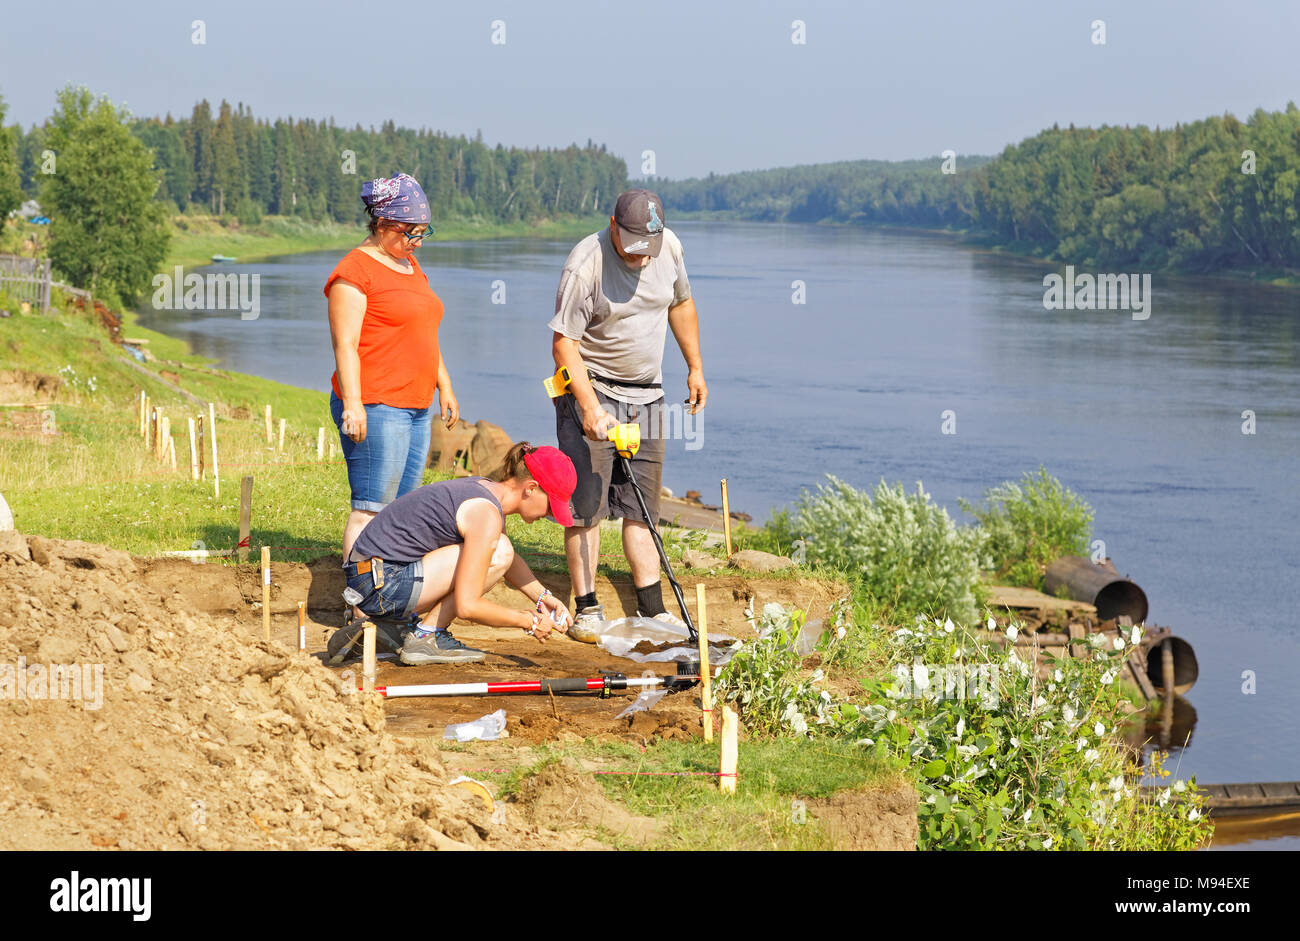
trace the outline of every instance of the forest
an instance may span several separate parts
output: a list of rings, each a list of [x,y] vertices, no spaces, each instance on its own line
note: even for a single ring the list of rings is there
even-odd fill
[[[951,174],[943,172],[943,158],[902,162],[856,161],[747,172],[656,184],[669,210],[719,213],[727,217],[772,221],[890,224],[959,229],[1010,249],[1077,264],[1211,272],[1229,269],[1300,269],[1300,110],[1290,102],[1282,112],[1255,111],[1245,122],[1228,115],[1153,130],[1147,127],[1053,128],[1006,148],[994,158],[956,157]]]

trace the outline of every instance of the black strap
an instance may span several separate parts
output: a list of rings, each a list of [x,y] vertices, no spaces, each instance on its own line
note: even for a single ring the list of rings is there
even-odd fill
[[[599,381],[610,385],[621,386],[632,388],[657,389],[662,389],[662,384],[657,382],[635,382],[610,379],[587,371],[589,379]]]

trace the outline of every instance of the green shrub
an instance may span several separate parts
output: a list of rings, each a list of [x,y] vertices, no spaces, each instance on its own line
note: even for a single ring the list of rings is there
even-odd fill
[[[989,563],[999,579],[1042,590],[1046,566],[1063,555],[1087,555],[1093,513],[1088,504],[1040,467],[1037,473],[1026,473],[1019,483],[1008,481],[986,491],[984,505],[973,505],[961,500],[961,508],[975,517],[988,536]]]
[[[972,620],[978,615],[979,565],[985,535],[977,527],[958,528],[945,509],[933,503],[918,481],[916,493],[906,495],[901,484],[891,488],[882,481],[872,496],[830,476],[830,486],[820,486],[815,496],[805,493],[799,501],[795,527],[804,539],[807,561],[834,564],[858,578],[863,589],[902,618],[921,613],[946,615],[959,620]]]
[[[795,647],[805,622],[805,613],[792,607],[769,602],[757,618],[751,610],[746,612],[758,638],[743,642],[719,675],[714,688],[717,702],[734,702],[747,729],[762,734],[791,733],[802,736],[810,733],[810,726],[824,723],[831,698],[829,693],[816,688],[821,671],[806,678],[802,672],[803,657]]]
[[[241,226],[254,226],[261,223],[263,216],[262,209],[259,203],[250,199],[241,199],[236,207],[236,216]]]
[[[892,678],[862,683],[875,700],[869,705],[840,704],[833,713],[838,734],[854,736],[880,758],[907,760],[919,776],[919,849],[1190,849],[1205,844],[1211,833],[1195,783],[1178,782],[1161,790],[1155,802],[1144,803],[1134,783],[1141,772],[1133,763],[1119,732],[1129,713],[1118,679],[1128,643],[1137,643],[1141,628],[1133,628],[1121,647],[1099,634],[1089,635],[1086,655],[1058,659],[1043,680],[1014,644],[1017,629],[1009,627],[1005,645],[990,643],[957,625],[920,618],[915,626],[890,633]]]

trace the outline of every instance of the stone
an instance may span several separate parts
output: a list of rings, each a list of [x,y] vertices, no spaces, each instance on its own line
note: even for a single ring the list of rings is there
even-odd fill
[[[791,559],[758,550],[749,549],[736,552],[729,558],[729,563],[732,567],[754,572],[765,573],[779,571],[796,565]]]
[[[31,555],[26,538],[21,534],[11,529],[5,529],[0,525],[0,555],[6,555],[21,563],[31,561]]]
[[[687,548],[682,552],[682,562],[690,568],[707,571],[711,571],[722,566],[723,562],[712,555],[695,549]]]
[[[429,466],[445,471],[452,467],[457,453],[468,449],[477,432],[475,428],[461,418],[449,431],[441,421],[433,421],[430,439]]]
[[[514,443],[501,427],[481,419],[475,426],[476,434],[470,446],[470,469],[472,473],[498,479],[503,470],[505,457]]]

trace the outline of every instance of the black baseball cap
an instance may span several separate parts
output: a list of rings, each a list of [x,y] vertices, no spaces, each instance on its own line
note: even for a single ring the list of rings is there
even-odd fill
[[[665,216],[662,201],[655,193],[644,189],[633,189],[620,194],[615,208],[614,217],[622,249],[629,254],[646,255],[657,257],[662,245]]]

